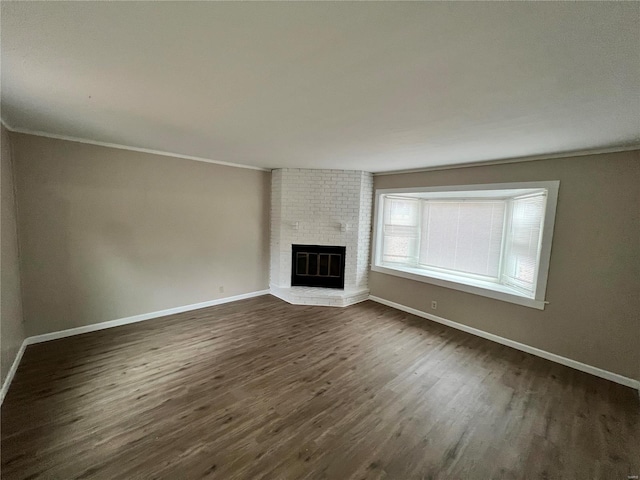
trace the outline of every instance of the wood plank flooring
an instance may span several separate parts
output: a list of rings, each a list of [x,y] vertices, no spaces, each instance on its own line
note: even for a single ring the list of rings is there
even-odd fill
[[[2,479],[339,479],[621,479],[640,474],[640,419],[636,391],[369,301],[346,308],[292,306],[269,295],[155,320],[29,346],[2,408]]]

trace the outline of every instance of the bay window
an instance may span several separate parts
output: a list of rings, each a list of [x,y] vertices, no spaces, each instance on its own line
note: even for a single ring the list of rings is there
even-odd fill
[[[378,190],[376,194],[375,228],[372,270],[405,277],[537,308],[544,309],[546,284],[559,182],[542,182]]]

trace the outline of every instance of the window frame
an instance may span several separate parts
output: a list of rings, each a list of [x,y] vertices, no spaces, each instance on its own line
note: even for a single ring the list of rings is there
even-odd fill
[[[546,292],[550,261],[558,195],[560,181],[536,181],[532,182],[520,182],[481,184],[376,189],[375,193],[371,258],[371,271],[391,275],[440,286],[537,309],[543,310],[546,303]],[[490,190],[524,190],[528,189],[547,189],[547,196],[536,282],[535,296],[531,297],[516,289],[502,284],[434,270],[399,265],[382,264],[382,239],[384,223],[384,213],[381,197],[385,195],[394,195],[428,193],[430,194],[460,192],[464,195],[468,192],[474,192]]]

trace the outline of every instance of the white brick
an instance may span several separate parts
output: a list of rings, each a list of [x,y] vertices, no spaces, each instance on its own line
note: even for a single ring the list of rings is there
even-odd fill
[[[283,287],[290,287],[291,251],[291,243],[318,244],[347,246],[347,255],[345,265],[345,289],[356,287],[366,289],[369,258],[373,180],[370,173],[357,171],[289,169],[273,170],[272,177],[271,233],[271,283]],[[346,232],[341,232],[340,223],[345,223],[349,226]],[[298,221],[299,229],[295,230],[292,225]]]

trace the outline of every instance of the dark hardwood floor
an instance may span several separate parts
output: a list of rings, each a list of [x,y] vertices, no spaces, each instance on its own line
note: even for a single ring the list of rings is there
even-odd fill
[[[621,479],[640,474],[640,417],[636,391],[372,302],[345,308],[291,306],[270,295],[169,317],[29,346],[2,408],[2,479],[154,479],[493,479]]]

